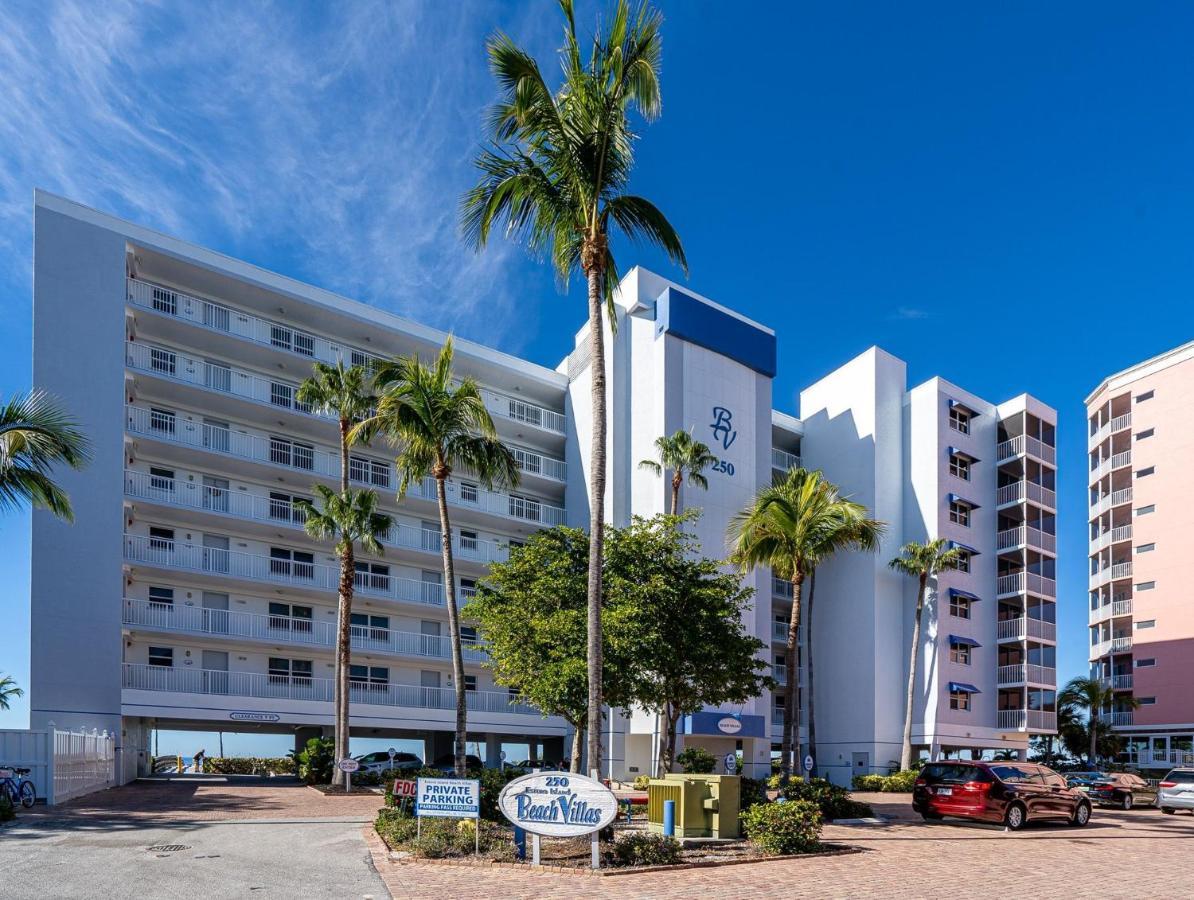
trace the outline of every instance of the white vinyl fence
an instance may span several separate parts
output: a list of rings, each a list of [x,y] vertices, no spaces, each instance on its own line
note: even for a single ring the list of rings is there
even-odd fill
[[[115,739],[106,732],[74,732],[53,730],[0,730],[0,765],[30,768],[29,779],[34,783],[38,798],[52,805],[115,785]]]

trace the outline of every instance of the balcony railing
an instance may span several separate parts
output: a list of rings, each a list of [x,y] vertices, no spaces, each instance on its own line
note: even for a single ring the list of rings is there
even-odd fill
[[[997,677],[998,685],[1012,685],[1028,683],[1042,685],[1056,685],[1056,668],[1026,663],[998,666]]]
[[[1097,495],[1091,502],[1091,517],[1096,517],[1114,507],[1131,502],[1133,495],[1133,491],[1131,487]]]
[[[1018,435],[1008,440],[1000,443],[997,448],[997,464],[1013,459],[1026,453],[1050,465],[1055,465],[1056,455],[1056,449],[1034,437],[1023,435]]]
[[[1096,461],[1092,467],[1091,474],[1092,480],[1098,480],[1112,471],[1131,464],[1131,454],[1130,450],[1126,450],[1101,459]]]
[[[773,596],[790,600],[794,597],[794,587],[792,582],[772,576],[772,590]]]
[[[1113,653],[1126,652],[1131,650],[1133,645],[1133,639],[1129,636],[1122,636],[1118,637],[1113,637],[1110,642],[1110,651]]]
[[[325,678],[201,669],[192,669],[124,663],[122,687],[127,690],[136,690],[331,703],[333,696],[333,680]],[[455,710],[455,689],[396,684],[366,684],[358,682],[350,685],[352,703],[428,709]],[[470,711],[540,715],[538,710],[503,691],[466,691],[466,704]]]
[[[186,321],[198,326],[222,332],[261,345],[309,359],[333,364],[342,360],[348,365],[372,365],[382,358],[362,350],[345,346],[284,324],[267,320],[173,289],[130,278],[127,282],[127,299],[129,303]],[[560,434],[565,434],[566,418],[563,414],[484,388],[481,392],[486,405],[492,414]]]
[[[1056,731],[1056,712],[1043,710],[1024,710],[999,710],[997,714],[997,721],[999,729],[1039,732],[1051,732]]]
[[[1089,442],[1092,445],[1098,444],[1109,435],[1130,427],[1132,420],[1132,416],[1130,412],[1115,417],[1102,423],[1093,434],[1090,435]]]
[[[1022,616],[1017,618],[1002,620],[998,622],[997,633],[998,640],[1004,641],[1032,639],[1056,642],[1056,627],[1055,623],[1035,618]]]
[[[1128,524],[1102,530],[1091,541],[1091,550],[1100,550],[1112,544],[1132,540],[1133,526]]]
[[[772,448],[772,467],[777,470],[785,472],[797,468],[801,467],[801,458],[800,456],[778,448]]]
[[[997,577],[997,594],[1001,596],[1028,593],[1047,598],[1056,598],[1056,583],[1055,579],[1028,572],[1019,572]]]
[[[999,685],[1005,685],[1020,684],[1026,682],[1026,667],[1024,663],[1000,666],[998,666],[997,681]]]
[[[1054,491],[1034,482],[1019,481],[997,488],[997,504],[1001,506],[1014,503],[1029,502],[1052,509],[1056,509],[1056,495]]]
[[[1002,531],[997,533],[997,551],[1003,551],[1024,546],[1052,554],[1056,554],[1056,539],[1055,535],[1027,525],[1020,526]]]
[[[336,642],[336,629],[334,623],[301,618],[250,613],[241,611],[203,608],[170,603],[124,599],[123,624],[189,634],[213,635],[333,649]],[[449,637],[397,631],[384,628],[352,625],[350,629],[352,648],[415,657],[449,659],[452,652]],[[487,658],[481,644],[474,642],[461,642],[465,661],[480,662]]]
[[[1131,577],[1132,573],[1132,561],[1121,561],[1108,564],[1103,564],[1099,569],[1092,573],[1092,578],[1095,584],[1103,584],[1110,580],[1112,581]]]
[[[1111,614],[1116,617],[1120,616],[1131,615],[1133,607],[1132,598],[1124,600],[1117,600],[1112,603],[1112,610]]]
[[[1103,687],[1107,689],[1118,690],[1130,690],[1133,686],[1133,676],[1130,674],[1120,674],[1122,675],[1105,676],[1100,679]]]
[[[1114,727],[1131,726],[1134,718],[1133,711],[1115,711],[1108,713],[1101,713],[1099,718],[1107,722]]]
[[[247,580],[282,584],[336,593],[339,582],[339,568],[311,562],[275,558],[136,535],[125,535],[125,559],[131,562],[166,568]],[[439,606],[445,604],[441,584],[376,573],[357,572],[354,579],[355,589],[360,593],[408,602]]]

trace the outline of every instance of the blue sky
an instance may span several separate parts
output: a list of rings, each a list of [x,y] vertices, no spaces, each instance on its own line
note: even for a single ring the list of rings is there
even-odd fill
[[[633,187],[665,210],[686,243],[694,289],[775,328],[780,336],[776,406],[793,412],[799,388],[874,343],[907,360],[912,384],[938,374],[996,402],[1028,389],[1061,411],[1061,676],[1085,671],[1085,569],[1082,399],[1104,374],[1187,340],[1194,331],[1194,250],[1190,238],[1194,191],[1194,7],[1183,3],[939,3],[741,4],[664,0],[664,117],[644,130]],[[34,186],[48,189],[247,260],[555,366],[583,314],[581,291],[562,292],[545,266],[501,242],[479,257],[459,244],[455,200],[468,184],[484,108],[494,95],[481,50],[485,35],[500,26],[545,60],[560,36],[554,3],[228,3],[18,2],[0,4],[0,214],[0,394],[29,386],[31,336],[31,205]],[[28,518],[0,518],[0,612],[7,626],[0,667],[27,682]],[[619,245],[618,260],[677,275],[654,251]],[[20,701],[0,724],[24,724],[28,709]],[[581,22],[591,22],[599,6],[581,0]]]

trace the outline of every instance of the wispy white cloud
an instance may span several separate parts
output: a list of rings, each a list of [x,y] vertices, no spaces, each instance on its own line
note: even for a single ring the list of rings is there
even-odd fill
[[[919,320],[929,318],[929,313],[925,309],[903,306],[899,306],[889,313],[888,318],[894,320]]]
[[[517,349],[527,321],[513,314],[516,301],[528,290],[550,289],[550,276],[522,263],[521,250],[499,242],[479,257],[458,241],[457,198],[471,180],[470,160],[479,140],[483,109],[494,93],[481,48],[487,31],[502,26],[540,52],[550,51],[559,29],[551,8],[505,8],[488,1],[442,4],[375,0],[307,7],[285,2],[193,4],[157,2],[63,0],[0,4],[0,84],[6,85],[0,120],[0,281],[28,297],[31,190],[38,186],[407,315]]]

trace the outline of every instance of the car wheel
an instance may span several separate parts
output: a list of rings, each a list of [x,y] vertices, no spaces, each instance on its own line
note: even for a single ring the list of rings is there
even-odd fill
[[[1169,807],[1161,807],[1161,812],[1164,814],[1173,815],[1177,811],[1173,808]]]
[[[1133,798],[1131,794],[1126,794],[1121,802],[1121,808],[1125,811],[1131,810],[1133,806]]]
[[[1077,827],[1083,827],[1088,824],[1091,814],[1091,808],[1089,804],[1082,802],[1077,806],[1071,819],[1070,824]]]
[[[1004,823],[1008,829],[1015,831],[1021,829],[1026,824],[1027,818],[1027,812],[1024,806],[1019,803],[1014,803],[1008,807],[1005,814]]]

